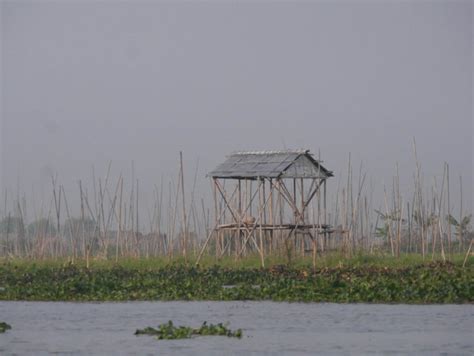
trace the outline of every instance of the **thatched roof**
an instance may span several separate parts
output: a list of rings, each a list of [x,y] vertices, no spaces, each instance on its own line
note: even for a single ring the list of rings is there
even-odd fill
[[[308,150],[300,150],[296,151],[286,150],[284,151],[267,151],[237,152],[230,155],[223,163],[219,165],[211,172],[208,175],[214,178],[243,179],[274,178],[318,178],[325,179],[333,176],[332,172],[322,166],[320,161],[316,160]]]

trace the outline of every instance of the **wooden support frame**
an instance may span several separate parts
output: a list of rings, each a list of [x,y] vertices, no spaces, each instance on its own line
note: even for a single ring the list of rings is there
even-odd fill
[[[313,264],[315,264],[317,252],[318,236],[323,235],[325,240],[331,231],[327,223],[326,198],[326,177],[308,178],[301,177],[293,178],[275,178],[261,177],[249,178],[241,177],[233,179],[234,184],[228,191],[219,177],[213,177],[212,182],[214,194],[215,214],[215,226],[209,233],[199,253],[196,264],[198,264],[211,239],[215,235],[217,247],[219,235],[223,244],[216,253],[217,258],[223,257],[226,253],[235,255],[236,260],[253,249],[259,254],[262,267],[265,267],[265,251],[272,251],[274,232],[279,231],[280,240],[287,231],[285,241],[293,238],[295,243],[301,244],[301,254],[305,253],[305,244],[311,243]],[[307,222],[306,211],[316,196],[318,200],[318,205],[317,221]],[[277,206],[274,206],[274,193],[278,193]],[[288,182],[293,185],[291,193],[288,188]],[[265,247],[264,241],[269,241],[269,247]],[[303,184],[306,179],[310,184]],[[265,189],[267,181],[269,189]],[[320,201],[323,197],[322,208]],[[221,203],[222,209],[217,208]],[[290,212],[289,217],[286,211]],[[280,218],[275,219],[274,215]]]
[[[265,253],[285,253],[290,263],[294,253],[300,253],[304,256],[310,245],[313,253],[313,263],[315,263],[318,245],[324,250],[325,242],[331,229],[327,222],[326,197],[326,181],[334,174],[321,165],[320,156],[318,160],[307,150],[284,150],[282,151],[258,151],[236,152],[228,156],[225,162],[219,165],[211,172],[215,209],[215,225],[208,233],[197,259],[198,264],[212,237],[215,238],[216,258],[233,255],[237,259],[250,253],[259,253],[262,267],[265,267]]]

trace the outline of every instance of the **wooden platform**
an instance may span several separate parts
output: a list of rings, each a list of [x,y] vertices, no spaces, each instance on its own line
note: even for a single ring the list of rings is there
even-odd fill
[[[296,224],[284,224],[280,225],[262,224],[244,224],[240,225],[233,223],[235,224],[222,224],[217,226],[217,230],[238,230],[239,228],[242,230],[249,229],[270,231],[287,230],[311,230],[315,229],[319,230],[323,230],[324,233],[331,233],[332,229],[330,225],[320,224],[319,225],[309,224],[300,225]]]

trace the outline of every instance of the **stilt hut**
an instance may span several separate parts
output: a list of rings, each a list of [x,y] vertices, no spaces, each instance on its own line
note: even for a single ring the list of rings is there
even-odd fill
[[[245,254],[258,252],[263,268],[265,253],[271,253],[277,247],[285,246],[292,253],[300,253],[304,256],[306,252],[312,251],[314,262],[316,257],[317,239],[320,235],[327,236],[330,227],[327,223],[326,198],[326,180],[334,174],[327,169],[307,150],[285,150],[278,151],[238,152],[230,154],[225,161],[208,174],[212,181],[214,200],[214,209],[215,223],[206,240],[198,257],[199,261],[205,249],[211,245],[217,256],[232,255],[238,258]]]

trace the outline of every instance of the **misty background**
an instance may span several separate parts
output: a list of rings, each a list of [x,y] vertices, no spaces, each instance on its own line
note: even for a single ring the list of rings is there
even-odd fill
[[[89,185],[93,166],[97,177],[104,178],[110,160],[112,191],[120,174],[130,183],[133,160],[135,178],[140,180],[140,201],[149,205],[154,186],[176,186],[179,167],[179,150],[184,154],[186,194],[191,194],[194,173],[197,168],[196,196],[210,202],[211,192],[206,174],[235,150],[269,150],[291,148],[309,148],[336,176],[328,182],[328,190],[334,194],[338,181],[346,179],[349,152],[357,177],[360,165],[374,194],[375,206],[383,203],[383,188],[391,186],[398,161],[402,193],[409,199],[413,192],[415,165],[413,142],[414,137],[426,185],[441,184],[444,162],[449,162],[453,209],[459,206],[459,176],[463,176],[464,208],[471,212],[473,204],[473,6],[471,1],[376,2],[370,1],[256,2],[217,2],[1,1],[1,193],[19,194],[37,202],[51,199],[51,176],[56,174],[68,193],[70,208],[77,213],[79,206],[78,179]]]

